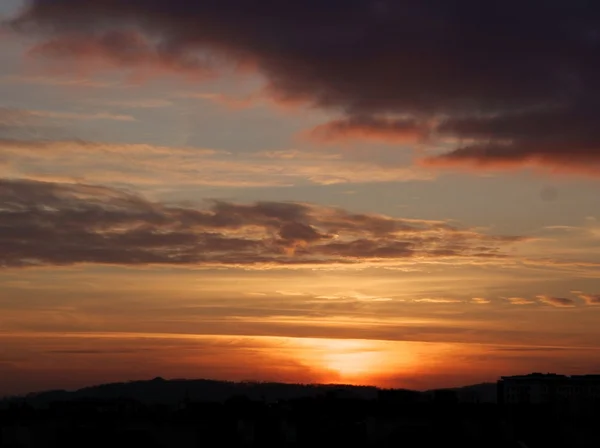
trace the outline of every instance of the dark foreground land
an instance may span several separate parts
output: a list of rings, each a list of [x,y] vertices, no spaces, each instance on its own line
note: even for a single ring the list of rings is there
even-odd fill
[[[0,447],[308,447],[318,446],[363,447],[530,447],[600,447],[600,431],[595,430],[599,415],[595,407],[551,406],[527,405],[508,407],[492,403],[461,403],[457,391],[440,391],[429,393],[406,391],[385,391],[369,388],[318,386],[295,386],[258,384],[241,386],[231,383],[209,382],[175,382],[155,380],[85,389],[76,393],[54,392],[5,401],[0,412]],[[206,397],[198,396],[204,390]]]

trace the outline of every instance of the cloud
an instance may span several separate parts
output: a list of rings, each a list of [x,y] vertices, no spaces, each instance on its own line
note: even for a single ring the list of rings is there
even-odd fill
[[[432,178],[431,174],[415,168],[403,166],[384,166],[371,161],[361,161],[341,157],[340,153],[284,151],[259,152],[233,156],[229,153],[205,148],[160,146],[143,144],[124,144],[93,142],[77,140],[17,139],[25,133],[46,133],[39,126],[44,124],[35,122],[33,127],[27,125],[28,121],[19,126],[14,119],[3,132],[0,112],[0,136],[7,133],[9,138],[0,139],[0,156],[12,165],[6,176],[52,181],[56,180],[74,182],[85,178],[88,183],[115,183],[133,185],[205,185],[229,187],[242,186],[286,186],[305,183],[324,185],[351,183],[428,180]]]
[[[450,136],[458,136],[468,142],[447,153],[425,159],[425,165],[460,165],[496,168],[510,168],[518,166],[548,167],[557,172],[578,172],[599,175],[600,171],[600,134],[593,124],[598,119],[597,110],[599,97],[595,100],[591,98],[572,100],[577,102],[573,104],[556,101],[552,104],[530,110],[479,117],[449,119],[437,129],[438,133]]]
[[[541,302],[554,307],[563,308],[570,308],[575,306],[574,300],[567,298],[547,296],[545,295],[537,295],[537,299]]]
[[[484,298],[472,298],[471,301],[471,303],[478,304],[490,304],[491,302],[491,300]]]
[[[274,98],[262,90],[259,90],[252,93],[240,96],[233,96],[222,93],[206,92],[202,93],[194,92],[183,92],[177,95],[177,97],[188,99],[192,99],[208,101],[214,104],[233,110],[240,110],[267,105],[272,107],[276,107],[281,111],[289,111],[294,109],[303,104],[302,102],[286,101],[282,99],[278,99]]]
[[[514,305],[528,305],[535,304],[535,301],[524,298],[516,297],[513,297],[505,299],[511,304]]]
[[[134,117],[130,115],[120,114],[114,114],[106,112],[90,113],[84,113],[60,111],[40,110],[11,109],[7,108],[0,108],[0,124],[15,126],[21,125],[25,123],[29,123],[38,118],[54,120],[102,120],[125,121],[135,121]]]
[[[164,108],[174,104],[170,101],[162,99],[146,99],[124,100],[110,100],[95,98],[85,101],[88,103],[94,105],[98,105],[118,108],[133,109],[149,109]]]
[[[129,265],[222,266],[282,266],[359,265],[363,263],[385,264],[404,260],[451,259],[467,261],[480,258],[505,259],[502,249],[519,241],[519,237],[493,236],[455,227],[436,221],[402,219],[378,215],[353,213],[342,209],[287,202],[260,202],[246,205],[214,200],[206,209],[152,202],[132,192],[99,186],[4,179],[0,184],[0,267],[17,267],[56,265],[70,265],[83,263]]]
[[[333,301],[342,301],[365,302],[388,302],[394,299],[387,297],[383,297],[376,295],[370,295],[355,291],[348,291],[332,294],[320,295],[314,298],[318,300]]]
[[[0,83],[12,84],[33,85],[69,87],[102,88],[117,87],[120,84],[103,80],[97,80],[88,78],[68,77],[38,76],[22,76],[8,75],[0,77]]]
[[[571,350],[573,349],[569,347],[541,347],[535,346],[533,347],[499,347],[495,348],[495,351],[518,352],[561,352]]]
[[[126,121],[135,121],[134,117],[130,115],[120,114],[114,114],[105,112],[93,113],[59,112],[61,111],[47,111],[31,110],[26,112],[34,117],[39,117],[52,119],[69,120],[103,120]]]
[[[583,293],[578,293],[578,297],[584,301],[587,305],[600,305],[600,295],[587,294]]]
[[[125,66],[135,69],[132,74],[136,79],[148,75],[139,70],[140,67],[155,73],[169,72],[173,71],[185,74],[196,79],[208,78],[213,76],[209,61],[194,53],[166,45],[156,45],[149,36],[144,35],[132,30],[113,30],[100,35],[79,35],[75,38],[71,36],[59,36],[44,42],[31,49],[29,53],[32,56],[42,56],[54,59],[62,59],[72,57],[84,57],[87,62],[83,67],[87,72],[95,67],[88,65],[92,61],[96,68],[110,67],[115,68],[121,68]]]
[[[463,303],[463,301],[458,299],[442,298],[423,298],[419,299],[414,299],[413,302],[426,303],[448,304],[451,303]]]
[[[32,0],[29,7],[11,23],[15,30],[41,38],[33,53],[58,60],[99,61],[114,67],[137,68],[207,76],[228,68],[250,67],[264,76],[271,96],[283,101],[302,101],[338,113],[341,118],[315,130],[327,139],[360,137],[397,142],[414,135],[410,122],[436,123],[429,137],[446,147],[445,151],[426,160],[429,164],[472,166],[482,169],[499,167],[535,166],[599,174],[600,132],[597,127],[600,111],[600,65],[598,61],[600,6],[593,2],[554,1],[525,3],[515,0],[496,3],[461,0],[457,2],[408,0],[402,2],[361,0],[294,0],[277,4],[262,0],[251,4],[240,0],[220,2],[191,2],[187,0],[152,0],[141,2],[58,0]],[[381,117],[399,117],[389,121],[381,122]]]
[[[591,273],[596,276],[599,267],[600,269],[600,262],[584,260],[563,259],[547,258],[528,259],[527,258],[520,260],[526,265],[562,268],[576,270],[582,269]]]
[[[334,120],[316,127],[305,134],[307,138],[320,142],[329,143],[335,143],[347,140],[366,140],[407,144],[414,143],[425,140],[428,128],[413,118],[397,119],[376,118],[367,116],[368,117],[357,117]]]
[[[53,111],[33,111],[24,109],[0,107],[0,139],[4,140],[25,139],[46,139],[55,135],[59,129],[56,122],[56,117],[51,118]]]
[[[250,97],[237,98],[221,93],[198,93],[186,92],[179,95],[181,98],[204,100],[235,110],[240,109],[245,109],[253,106],[256,102]]]

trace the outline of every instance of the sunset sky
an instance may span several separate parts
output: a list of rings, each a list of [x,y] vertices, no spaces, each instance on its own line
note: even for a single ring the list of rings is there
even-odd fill
[[[531,372],[600,373],[600,5],[582,0],[476,0],[252,0],[0,0],[0,315],[0,395],[151,377],[367,384],[422,389],[497,380],[498,376]]]

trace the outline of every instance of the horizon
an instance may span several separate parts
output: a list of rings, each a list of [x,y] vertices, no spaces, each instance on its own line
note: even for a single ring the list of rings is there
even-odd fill
[[[515,372],[508,374],[498,374],[495,379],[491,377],[479,382],[464,384],[459,384],[454,382],[432,387],[412,388],[399,387],[392,385],[383,385],[355,382],[346,383],[340,382],[298,382],[279,380],[254,378],[238,379],[224,379],[205,377],[166,377],[159,375],[146,378],[132,378],[114,379],[113,381],[98,383],[92,383],[70,387],[66,386],[62,388],[59,384],[55,387],[50,389],[45,389],[22,391],[16,394],[10,394],[0,389],[0,399],[4,399],[14,397],[21,397],[49,392],[74,392],[90,388],[109,385],[145,382],[151,382],[159,380],[167,382],[188,381],[199,381],[216,382],[236,384],[274,384],[304,386],[330,386],[374,388],[382,390],[407,390],[422,393],[438,390],[449,389],[458,389],[484,385],[495,385],[504,378],[537,375],[554,375],[568,377],[573,375],[556,372],[544,372],[533,371],[529,372]],[[574,375],[599,375],[600,373],[592,372],[580,373]]]
[[[333,386],[363,388],[372,388],[380,390],[404,390],[422,393],[431,392],[436,390],[455,389],[459,389],[486,385],[495,386],[501,381],[506,378],[517,377],[525,377],[535,375],[548,375],[568,378],[572,376],[554,372],[529,372],[498,376],[496,380],[491,380],[478,383],[435,388],[419,389],[409,389],[398,387],[384,387],[371,384],[327,383],[305,383],[278,381],[263,380],[257,379],[227,380],[204,377],[188,378],[166,378],[159,376],[147,379],[133,379],[119,380],[105,383],[91,384],[82,387],[72,388],[63,388],[27,391],[17,395],[4,394],[0,390],[0,399],[26,397],[30,395],[44,394],[50,392],[76,392],[87,389],[92,389],[98,387],[136,383],[154,382],[158,381],[165,382],[178,382],[199,381],[214,382],[232,384],[251,384],[249,385],[273,384],[295,386]],[[590,374],[582,374],[596,376],[595,372]]]
[[[472,1],[418,0],[292,0],[280,4],[264,1],[225,0],[224,5],[186,0],[119,1],[7,0],[0,3],[0,218],[0,393],[73,388],[143,377],[202,377],[297,383],[342,383],[422,390],[482,383],[519,372],[600,373],[600,131],[596,128],[600,118],[600,5],[568,2],[505,2],[501,8]]]
[[[26,398],[30,396],[35,396],[47,393],[61,392],[72,393],[95,388],[114,385],[125,385],[133,383],[150,383],[158,381],[163,382],[213,382],[226,384],[243,385],[270,385],[274,384],[286,386],[315,387],[333,387],[364,388],[382,390],[403,390],[412,392],[423,393],[432,392],[438,390],[449,390],[466,388],[478,386],[491,385],[495,386],[497,382],[486,382],[474,384],[469,384],[455,387],[426,389],[409,389],[389,387],[389,388],[366,384],[325,383],[300,383],[273,381],[253,380],[224,380],[205,378],[170,378],[157,377],[149,379],[133,379],[97,384],[88,385],[80,388],[68,389],[53,389],[32,391],[17,395],[4,395],[0,393],[0,399]]]

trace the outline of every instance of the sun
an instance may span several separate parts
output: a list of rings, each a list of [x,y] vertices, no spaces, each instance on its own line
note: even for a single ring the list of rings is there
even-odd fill
[[[371,378],[393,369],[392,365],[401,357],[396,353],[391,353],[383,347],[381,341],[328,339],[308,339],[303,341],[304,349],[304,360],[311,365],[319,366],[324,371],[330,373],[332,382],[344,382],[350,384],[368,384]]]
[[[379,370],[384,360],[379,352],[364,352],[358,351],[356,352],[333,352],[324,357],[324,366],[339,373],[341,378],[350,379],[357,379],[360,377],[367,377],[369,374]]]

